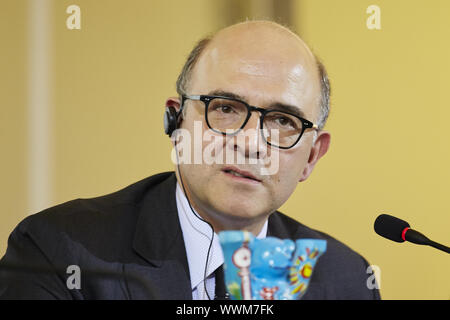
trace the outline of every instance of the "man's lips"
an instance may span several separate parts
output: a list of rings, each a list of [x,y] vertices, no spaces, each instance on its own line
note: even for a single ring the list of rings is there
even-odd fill
[[[257,178],[251,173],[247,171],[241,170],[235,167],[226,167],[221,170],[226,173],[234,176],[234,177],[246,179],[255,181],[256,182],[261,182],[261,180]]]

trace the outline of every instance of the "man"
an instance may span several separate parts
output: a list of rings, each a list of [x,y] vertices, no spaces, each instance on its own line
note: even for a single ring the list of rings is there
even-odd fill
[[[195,133],[200,132],[201,142],[213,140],[212,147],[201,145],[201,152],[209,148],[213,160],[222,160],[228,156],[247,161],[181,162],[176,167],[176,173],[165,173],[153,176],[112,194],[92,199],[75,200],[49,209],[25,219],[10,236],[7,252],[1,262],[6,266],[1,274],[0,294],[1,298],[78,299],[208,299],[218,295],[223,259],[216,233],[225,230],[248,230],[258,237],[275,236],[281,238],[314,238],[327,240],[327,250],[317,264],[304,299],[379,299],[379,292],[367,287],[367,263],[364,258],[328,235],[311,229],[276,211],[290,196],[298,183],[307,179],[318,161],[328,150],[331,135],[323,129],[328,113],[329,86],[325,71],[302,40],[286,28],[272,22],[256,21],[242,23],[223,29],[210,39],[203,39],[192,51],[177,82],[178,97],[171,97],[166,102],[165,130],[173,139],[177,160],[196,151],[198,144]],[[69,265],[82,271],[78,284],[66,271]],[[179,132],[189,133],[195,142],[182,149],[182,141],[188,141],[186,134],[181,140]],[[275,170],[267,170],[275,162]]]

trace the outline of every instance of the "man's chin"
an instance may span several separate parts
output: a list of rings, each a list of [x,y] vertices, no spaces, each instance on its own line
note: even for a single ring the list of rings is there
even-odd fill
[[[243,205],[236,205],[232,206],[225,204],[214,206],[214,212],[216,213],[216,217],[221,220],[225,224],[235,226],[234,230],[235,229],[242,229],[242,225],[243,226],[254,223],[256,221],[261,221],[266,219],[269,214],[267,212],[270,210],[265,210],[259,206]]]

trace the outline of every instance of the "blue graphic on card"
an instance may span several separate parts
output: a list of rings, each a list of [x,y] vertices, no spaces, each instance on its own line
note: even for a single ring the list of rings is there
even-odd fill
[[[315,239],[284,240],[273,237],[269,237],[262,239],[255,238],[249,231],[225,231],[218,234],[224,255],[224,266],[226,287],[232,299],[241,300],[281,300],[300,299],[306,291],[316,263],[318,259],[326,250],[326,241]]]

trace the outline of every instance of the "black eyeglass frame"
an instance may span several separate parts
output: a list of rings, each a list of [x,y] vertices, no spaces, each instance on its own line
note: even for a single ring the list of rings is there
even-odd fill
[[[205,120],[210,130],[223,135],[235,135],[243,129],[247,123],[250,118],[253,111],[258,111],[260,114],[260,126],[261,134],[264,140],[268,145],[282,149],[289,149],[295,146],[303,135],[306,129],[312,128],[313,129],[319,131],[319,127],[314,123],[295,114],[289,112],[283,111],[276,109],[266,109],[250,105],[243,101],[238,99],[222,96],[198,95],[181,95],[181,106],[177,116],[178,117],[181,113],[184,107],[185,100],[202,101],[205,106]],[[265,115],[270,112],[275,112],[273,111],[284,113],[295,117],[299,119],[302,123],[302,130],[299,135],[297,139],[292,145],[288,147],[284,147],[276,145],[271,144],[265,137],[262,131],[263,129],[263,124]],[[222,99],[239,102],[246,106],[247,110],[247,116],[241,127],[235,132],[231,134],[214,129],[210,124],[207,116],[209,103],[215,99]]]

